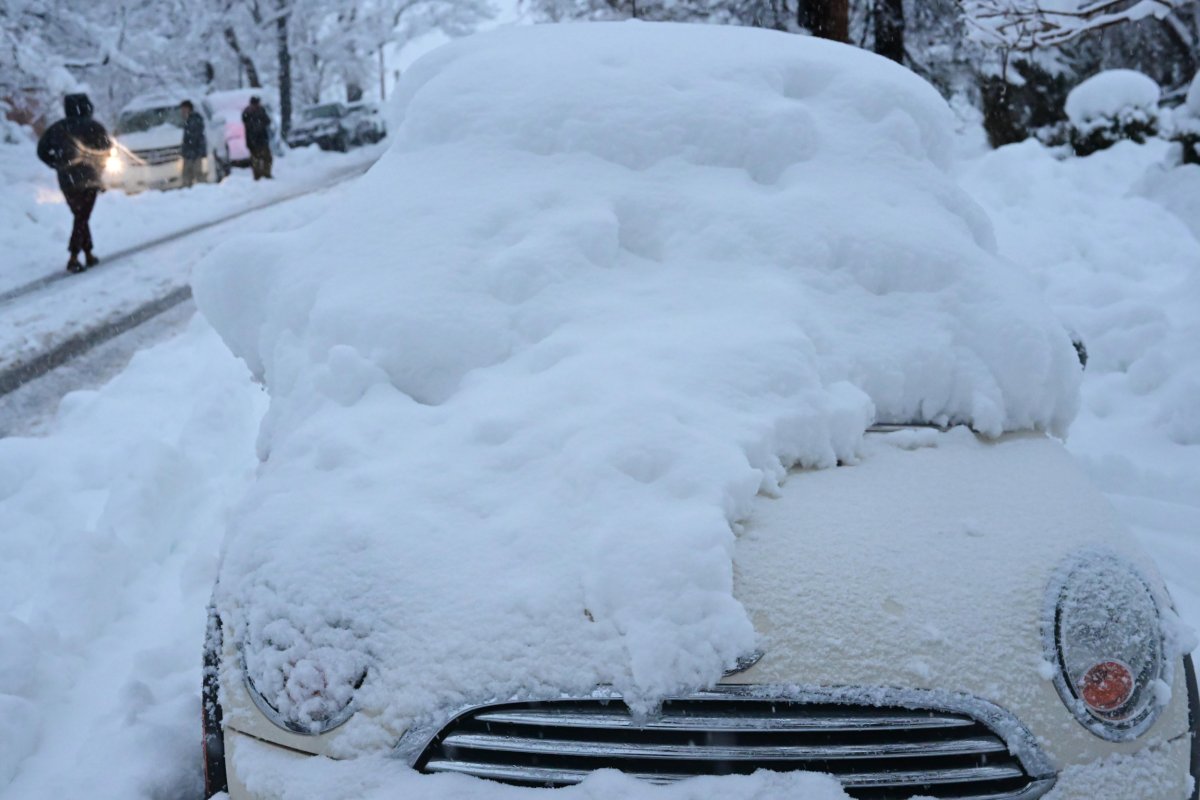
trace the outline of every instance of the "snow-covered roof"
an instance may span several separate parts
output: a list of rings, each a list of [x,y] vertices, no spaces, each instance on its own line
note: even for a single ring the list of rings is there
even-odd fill
[[[1139,109],[1154,115],[1160,98],[1160,87],[1151,77],[1133,70],[1117,69],[1101,72],[1083,81],[1068,94],[1065,110],[1070,121],[1078,127],[1090,121],[1102,117],[1115,117],[1124,109]]]
[[[228,539],[220,587],[255,683],[296,721],[321,712],[312,679],[338,694],[369,669],[359,698],[381,714],[352,719],[347,737],[362,746],[442,703],[546,688],[581,691],[609,683],[637,702],[714,680],[757,640],[750,620],[733,593],[731,526],[795,464],[818,468],[856,459],[871,420],[964,421],[991,435],[1015,429],[1065,430],[1075,410],[1080,371],[1068,337],[1018,269],[996,257],[990,222],[948,174],[953,117],[935,90],[903,67],[847,46],[759,29],[627,23],[543,26],[500,31],[452,43],[418,62],[400,83],[394,145],[337,208],[308,228],[215,251],[194,277],[197,302],[233,350],[266,382],[272,402],[259,439],[264,468]]]
[[[275,106],[277,99],[277,92],[271,88],[240,88],[242,89],[221,90],[208,93],[206,97],[215,109],[222,111],[236,111],[240,113],[249,103],[251,97],[257,96],[266,106]]]
[[[174,106],[178,106],[183,101],[189,99],[194,103],[199,103],[206,93],[202,90],[181,89],[166,91],[162,90],[144,94],[134,98],[124,106],[121,113]]]

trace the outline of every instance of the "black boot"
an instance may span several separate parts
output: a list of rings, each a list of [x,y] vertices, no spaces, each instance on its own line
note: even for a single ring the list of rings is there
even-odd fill
[[[66,266],[67,271],[71,273],[78,273],[82,272],[86,269],[78,260],[78,255],[72,254]]]
[[[100,259],[94,255],[91,251],[85,252],[85,263],[87,268],[94,267],[100,263]]]

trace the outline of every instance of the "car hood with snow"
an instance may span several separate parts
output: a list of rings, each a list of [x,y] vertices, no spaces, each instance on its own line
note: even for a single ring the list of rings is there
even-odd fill
[[[931,685],[965,661],[1001,663],[1027,630],[1001,624],[999,606],[1023,591],[1042,599],[1052,562],[1038,575],[960,564],[955,542],[980,537],[990,558],[1037,546],[1054,562],[1073,539],[1050,543],[1050,524],[996,526],[997,501],[931,530],[916,517],[885,532],[869,490],[855,501],[877,517],[860,528],[800,526],[778,561],[762,558],[733,532],[784,482],[830,481],[895,457],[865,443],[872,422],[965,424],[991,438],[1013,431],[1065,432],[1076,408],[1080,369],[1069,338],[1016,267],[997,258],[989,220],[948,174],[952,117],[936,91],[901,66],[838,44],[758,30],[631,23],[508,30],[452,43],[414,65],[400,85],[395,143],[342,206],[308,229],[215,251],[194,279],[199,307],[270,391],[257,485],[231,523],[216,597],[229,638],[239,646],[247,675],[285,718],[304,728],[354,698],[361,709],[338,734],[346,752],[393,745],[397,731],[461,702],[612,686],[636,709],[649,709],[664,695],[713,685],[727,668],[760,646],[855,651],[854,635],[924,637],[961,660],[936,662],[915,647],[898,662],[910,685]],[[806,553],[789,591],[798,615],[819,607],[795,640],[779,639],[775,606],[755,592]],[[937,596],[979,600],[979,616],[931,602]],[[994,633],[964,648],[963,636],[995,622]],[[816,668],[813,681],[838,679]]]
[[[141,130],[118,134],[119,143],[128,150],[133,152],[149,149],[154,149],[181,146],[183,130],[175,124],[165,123],[146,130]]]

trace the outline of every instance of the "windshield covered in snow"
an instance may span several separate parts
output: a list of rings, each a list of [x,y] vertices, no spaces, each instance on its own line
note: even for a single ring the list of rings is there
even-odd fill
[[[124,112],[120,117],[117,129],[117,133],[131,133],[147,131],[165,125],[171,125],[179,128],[183,127],[182,110],[177,106],[157,107]]]

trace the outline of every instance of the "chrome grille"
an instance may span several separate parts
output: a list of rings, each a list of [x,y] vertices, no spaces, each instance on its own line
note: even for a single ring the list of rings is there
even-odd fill
[[[173,162],[182,158],[182,145],[178,145],[161,148],[134,150],[132,153],[139,163],[143,163],[149,165],[159,165]]]
[[[426,772],[454,772],[520,785],[561,786],[577,783],[598,768],[616,768],[657,784],[702,775],[748,774],[760,768],[782,771],[811,771],[834,774],[853,797],[871,800],[923,796],[977,800],[1031,800],[1047,792],[1054,778],[1030,773],[1002,737],[981,719],[966,712],[708,693],[666,701],[657,715],[637,720],[619,699],[579,699],[490,705],[469,711],[452,720],[428,743],[415,766]]]

